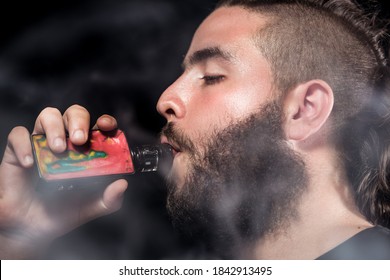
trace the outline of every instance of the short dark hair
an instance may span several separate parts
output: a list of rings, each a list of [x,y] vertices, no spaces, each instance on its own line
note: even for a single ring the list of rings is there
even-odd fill
[[[227,6],[241,6],[246,9],[268,16],[269,20],[266,27],[259,29],[258,38],[258,45],[263,55],[267,58],[271,65],[275,84],[280,92],[284,93],[300,83],[314,79],[322,79],[329,83],[335,94],[335,105],[333,116],[340,120],[357,112],[372,91],[377,67],[386,64],[385,55],[379,43],[380,35],[384,32],[373,29],[369,23],[368,19],[358,7],[348,0],[333,0],[327,1],[299,0],[221,0],[216,7]]]
[[[350,0],[221,0],[216,7],[236,6],[265,15],[267,19],[266,26],[260,29],[255,39],[262,54],[270,63],[276,88],[281,96],[300,83],[314,79],[322,79],[329,84],[334,92],[335,104],[331,115],[334,140],[340,151],[340,155],[356,197],[356,201],[362,213],[373,223],[390,226],[390,117],[389,87],[386,81],[390,79],[385,52],[382,43],[385,38],[385,26],[373,24],[373,17],[364,12],[356,3]],[[381,110],[373,114],[374,106],[379,99],[388,110],[386,114]],[[364,130],[370,128],[370,137],[361,127],[361,118],[371,119],[375,117],[375,122],[365,123]],[[386,120],[388,135],[375,130],[385,129],[378,126],[379,122],[382,126]],[[379,169],[385,174],[380,178],[375,175]],[[366,164],[369,157],[371,165]],[[377,155],[373,161],[373,154]]]

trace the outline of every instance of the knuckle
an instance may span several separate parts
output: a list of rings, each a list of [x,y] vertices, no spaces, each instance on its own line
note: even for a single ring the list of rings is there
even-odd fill
[[[69,123],[68,124],[71,122],[73,123],[82,119],[89,120],[90,117],[89,114],[88,110],[82,106],[77,104],[73,104],[75,105],[70,106],[65,112],[63,117],[65,121],[65,123]]]
[[[27,131],[27,128],[26,128],[22,126],[18,126],[14,127],[11,131],[10,134],[15,134],[15,133],[17,134],[22,132],[23,133]]]
[[[40,117],[43,117],[53,115],[61,115],[61,111],[60,113],[59,109],[52,107],[47,107],[43,109],[40,114]]]
[[[10,132],[8,136],[8,141],[12,142],[14,138],[19,138],[21,134],[25,134],[28,133],[28,129],[22,126],[15,126]]]
[[[66,111],[66,112],[75,111],[80,111],[87,112],[86,108],[85,108],[82,106],[78,104],[73,104],[75,105],[71,105]]]

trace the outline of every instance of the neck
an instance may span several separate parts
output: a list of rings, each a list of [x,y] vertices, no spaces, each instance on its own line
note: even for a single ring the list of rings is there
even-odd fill
[[[253,258],[264,259],[315,259],[361,231],[372,226],[359,212],[354,202],[353,195],[342,170],[343,170],[336,161],[332,161],[335,157],[336,152],[325,150],[312,152],[310,156],[304,156],[308,172],[309,180],[307,190],[301,199],[298,209],[298,217],[295,221],[291,221],[287,227],[265,237],[260,240],[255,247]]]

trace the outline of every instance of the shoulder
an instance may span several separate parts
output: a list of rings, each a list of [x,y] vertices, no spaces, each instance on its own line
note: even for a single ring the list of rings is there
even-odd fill
[[[347,240],[330,251],[319,257],[318,259],[329,260],[341,259],[362,260],[379,260],[381,259],[390,260],[390,229],[380,226],[376,226],[371,228],[364,230]]]

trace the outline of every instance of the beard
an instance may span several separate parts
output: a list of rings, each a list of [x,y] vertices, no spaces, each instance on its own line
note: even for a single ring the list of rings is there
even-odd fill
[[[168,179],[168,193],[167,208],[174,226],[187,236],[199,240],[205,245],[208,251],[222,258],[248,258],[256,242],[267,234],[273,234],[286,228],[292,220],[297,219],[297,211],[296,207],[307,184],[305,168],[304,164],[300,157],[288,146],[283,134],[281,107],[272,101],[263,106],[260,111],[237,123],[232,124],[220,131],[215,131],[207,141],[202,141],[203,153],[196,149],[196,144],[172,124],[168,124],[162,132],[169,140],[175,142],[181,150],[189,155],[189,168],[184,185],[180,187],[176,186],[174,176]]]

